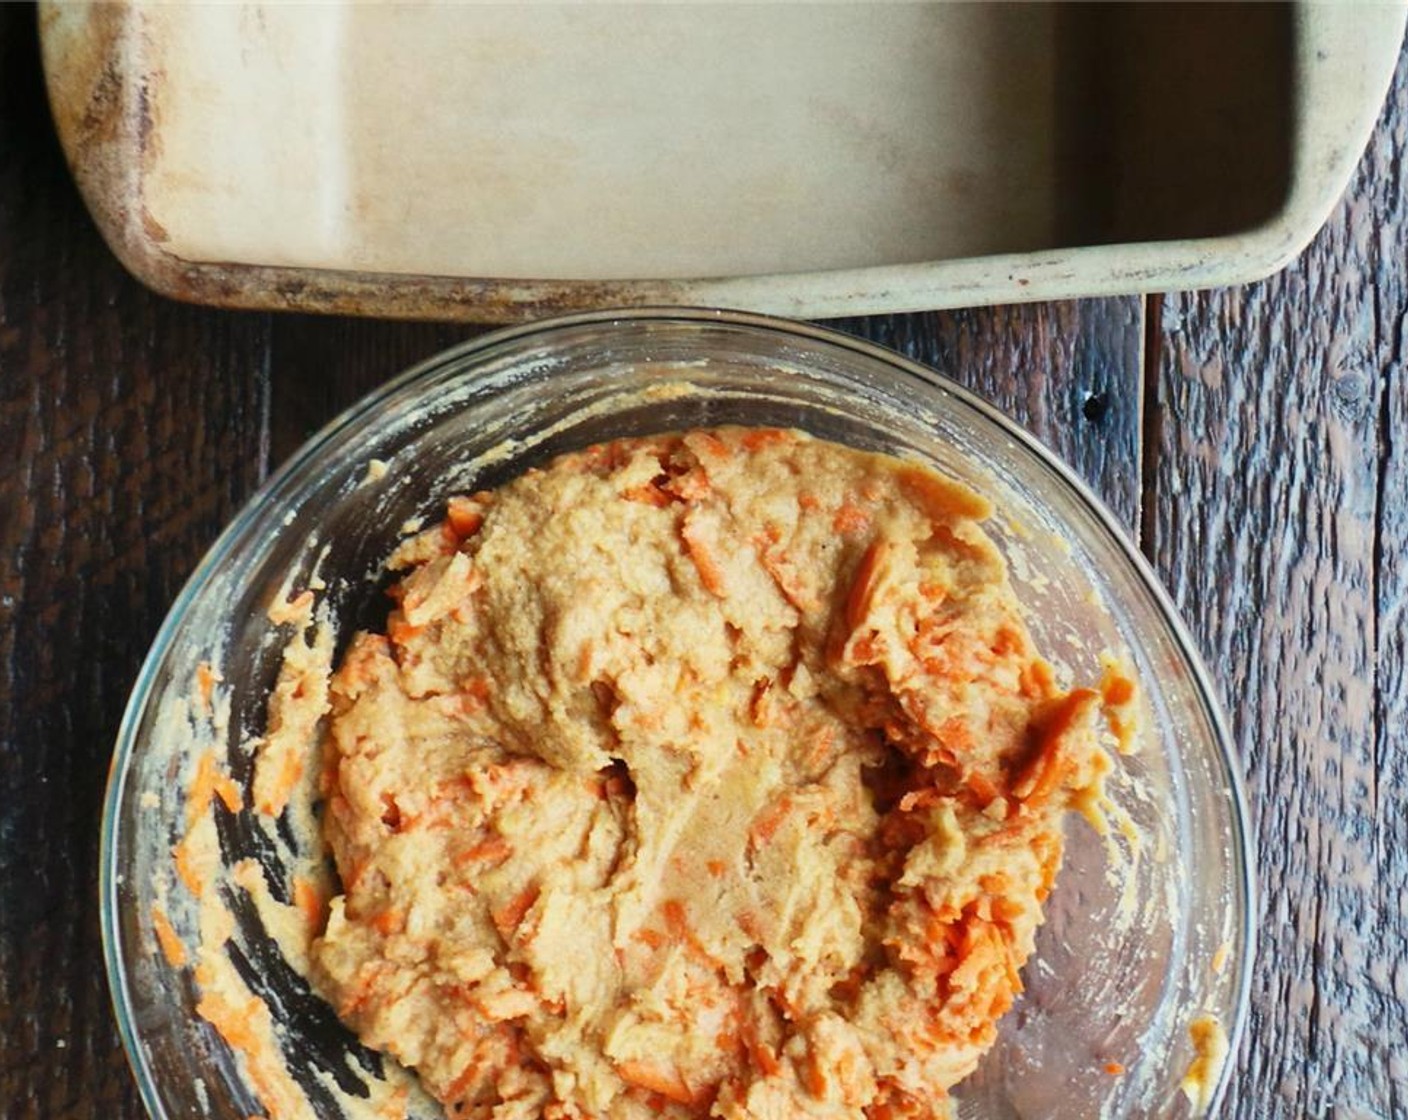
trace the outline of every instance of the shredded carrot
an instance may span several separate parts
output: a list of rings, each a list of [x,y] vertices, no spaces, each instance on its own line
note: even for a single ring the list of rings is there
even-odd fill
[[[293,881],[293,891],[295,904],[303,914],[310,932],[320,930],[324,923],[324,902],[316,888],[307,879],[297,875]]]
[[[166,961],[173,968],[183,968],[187,962],[187,953],[184,945],[164,911],[155,904],[151,908],[150,915],[159,946]]]
[[[615,1068],[622,1081],[629,1085],[659,1094],[671,1101],[686,1105],[694,1104],[697,1096],[676,1070],[660,1068],[638,1060],[626,1059],[616,1063]]]
[[[805,752],[804,763],[810,772],[816,772],[824,768],[827,763],[832,759],[835,749],[834,740],[834,733],[831,727],[824,727],[812,736]]]
[[[769,575],[788,602],[798,610],[805,613],[816,607],[816,601],[799,579],[795,567],[784,550],[773,548],[762,548],[757,554],[762,567]]]
[[[1121,1063],[1114,1061],[1109,1061],[1104,1066],[1104,1072],[1111,1076],[1117,1076],[1121,1075],[1125,1072],[1125,1068]]]
[[[1125,674],[1111,661],[1105,665],[1100,685],[1105,717],[1118,742],[1120,753],[1128,753],[1133,751],[1138,720],[1132,709],[1137,690],[1135,682]]]
[[[832,527],[834,532],[845,535],[853,535],[862,533],[869,528],[871,520],[869,513],[857,505],[848,502],[841,505],[837,510],[833,518]]]
[[[188,826],[194,823],[204,811],[213,794],[215,759],[213,750],[207,750],[201,754],[197,761],[197,767],[187,791],[186,812]]]
[[[996,799],[999,795],[999,788],[983,774],[976,771],[971,771],[965,775],[964,784],[974,797],[980,807],[985,807]]]
[[[201,873],[197,870],[190,847],[189,835],[173,847],[174,863],[178,876],[192,896],[199,898],[203,893],[205,884]]]
[[[460,684],[460,688],[464,696],[477,702],[481,707],[486,704],[492,692],[493,683],[488,677],[480,676],[466,677]]]
[[[426,627],[422,624],[418,625],[409,623],[398,609],[392,612],[386,621],[387,635],[395,645],[403,646],[411,639],[422,633]]]
[[[1025,644],[1020,634],[1010,626],[1004,625],[999,627],[993,639],[990,647],[991,651],[995,656],[1000,657],[1022,650]]]
[[[687,517],[681,522],[680,533],[687,551],[697,570],[703,587],[712,594],[723,598],[725,593],[723,573],[718,563],[710,553],[707,544],[703,541],[693,520]]]
[[[344,1018],[355,1014],[365,1005],[372,995],[377,981],[386,966],[382,964],[369,967],[364,966],[359,972],[352,988],[342,994],[338,1008],[339,1012]]]
[[[790,798],[784,795],[767,808],[758,816],[749,832],[749,839],[755,848],[767,844],[777,832],[793,807]]]
[[[708,431],[694,431],[684,437],[684,444],[702,458],[713,458],[717,460],[723,460],[731,457],[732,451],[724,441],[715,433]]]
[[[537,900],[540,889],[534,884],[530,884],[500,907],[491,912],[490,917],[501,936],[507,940],[522,922],[527,912]]]
[[[454,857],[454,863],[458,866],[476,862],[491,863],[501,862],[513,854],[513,848],[502,836],[492,836],[463,850]]]
[[[388,907],[373,918],[371,923],[374,928],[386,938],[402,931],[405,925],[405,912],[401,908],[393,907]]]
[[[1047,698],[1055,691],[1055,681],[1050,665],[1039,658],[1033,660],[1023,667],[1019,679],[1019,687],[1023,696],[1029,698]]]
[[[1098,694],[1089,689],[1076,689],[1067,695],[1044,721],[1039,730],[1039,738],[1029,758],[1017,774],[1012,785],[1012,793],[1020,801],[1040,804],[1057,788],[1069,765],[1063,750],[1065,736],[1098,700]]]
[[[671,505],[673,500],[671,495],[653,483],[646,483],[626,489],[622,493],[622,497],[629,501],[650,505],[659,508],[663,508]]]
[[[821,1065],[814,1050],[809,1050],[801,1071],[804,1086],[812,1097],[819,1100],[826,1098],[828,1083],[825,1071]]]
[[[937,804],[943,800],[943,795],[937,790],[929,787],[907,791],[901,796],[897,804],[900,811],[904,813],[910,813]]]
[[[751,452],[755,452],[767,446],[791,443],[795,442],[796,437],[793,433],[783,429],[773,428],[750,428],[743,433],[740,441],[745,449]]]
[[[238,812],[243,806],[243,799],[238,785],[229,776],[221,775],[216,780],[215,791],[220,800],[231,813]]]
[[[353,683],[370,681],[375,676],[374,667],[378,661],[390,660],[390,644],[388,639],[383,635],[358,632],[343,659],[339,675],[343,679]]]
[[[484,511],[480,504],[472,499],[461,496],[455,496],[450,498],[447,504],[447,524],[460,540],[472,537],[482,526],[484,519]]]
[[[980,496],[962,485],[943,478],[924,468],[916,466],[902,466],[896,470],[895,477],[903,494],[922,509],[934,521],[949,521],[961,519],[984,520],[992,513],[990,503]]]
[[[683,474],[671,479],[665,487],[668,492],[686,503],[698,503],[709,497],[712,490],[707,474],[702,468],[693,468]]]
[[[658,950],[667,943],[666,936],[659,931],[648,927],[643,927],[632,934],[634,939],[654,950]]]
[[[267,1009],[258,998],[252,996],[247,1000],[230,999],[211,988],[213,977],[205,966],[198,966],[196,980],[202,994],[196,1009],[198,1014],[213,1025],[222,1038],[235,1050],[251,1055],[258,1050],[258,1040],[253,1021],[262,1009],[267,1013]]]
[[[951,716],[942,723],[935,732],[936,739],[949,753],[954,759],[967,752],[971,752],[976,746],[977,741],[970,725],[966,719],[961,716]]]
[[[940,580],[921,580],[918,586],[920,595],[932,605],[936,606],[944,601],[948,595],[948,585]]]
[[[668,930],[677,938],[682,938],[689,933],[686,911],[683,904],[677,899],[668,899],[663,903],[662,910]]]
[[[772,1047],[765,1043],[754,1041],[750,1048],[750,1052],[754,1063],[760,1072],[766,1077],[774,1076],[781,1071],[781,1064]]]
[[[223,679],[209,662],[203,661],[197,666],[196,675],[197,693],[200,699],[202,710],[207,713],[211,711],[214,685]]]
[[[755,727],[762,728],[769,726],[771,721],[771,706],[768,702],[769,693],[772,687],[773,682],[772,678],[765,678],[755,683],[749,707],[750,717]]]
[[[188,788],[186,800],[186,815],[188,827],[197,821],[216,795],[233,813],[242,807],[242,799],[237,785],[220,771],[213,747],[203,752],[198,759],[195,773]]]
[[[874,598],[884,573],[884,569],[891,547],[888,538],[878,537],[869,545],[856,570],[846,601],[845,618],[848,631],[854,631],[869,615]]]
[[[452,1102],[458,1101],[483,1076],[482,1063],[477,1059],[470,1061],[444,1092],[443,1099]]]
[[[1134,683],[1129,679],[1114,673],[1108,673],[1101,683],[1104,702],[1111,705],[1119,705],[1127,703],[1134,698]]]

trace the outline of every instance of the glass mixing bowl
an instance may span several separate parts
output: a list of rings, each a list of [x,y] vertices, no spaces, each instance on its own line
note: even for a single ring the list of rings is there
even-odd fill
[[[246,1064],[196,1012],[197,908],[184,898],[172,851],[187,829],[186,792],[202,746],[212,747],[249,803],[250,742],[264,730],[266,704],[290,630],[269,621],[269,608],[292,588],[316,587],[342,642],[385,610],[377,573],[410,518],[438,518],[449,494],[497,485],[559,451],[622,435],[731,423],[794,426],[847,445],[918,457],[991,497],[999,511],[988,528],[1005,554],[1039,648],[1073,679],[1098,680],[1101,651],[1122,652],[1141,682],[1146,724],[1139,753],[1120,759],[1110,790],[1139,833],[1137,845],[1071,821],[1066,856],[1018,1003],[1002,1022],[999,1043],[956,1096],[959,1117],[1182,1116],[1193,1110],[1178,1086],[1196,1055],[1189,1025],[1210,1014],[1236,1043],[1246,1003],[1252,948],[1253,888],[1239,779],[1209,680],[1163,591],[1107,512],[1070,471],[1006,418],[938,375],[882,349],[829,331],[744,315],[666,310],[573,317],[484,336],[408,371],[332,422],[271,479],[215,544],[175,603],[142,670],[120,731],[103,820],[101,902],[106,958],[119,1024],[145,1103],[154,1118],[263,1116]],[[361,1116],[368,1084],[388,1073],[314,994],[237,884],[218,887],[234,923],[219,950],[272,1012],[276,1051],[316,1116]],[[221,865],[253,859],[279,882],[292,835],[212,801]],[[213,706],[195,693],[203,662],[219,685]],[[434,1106],[411,1097],[410,1115],[435,1116]]]

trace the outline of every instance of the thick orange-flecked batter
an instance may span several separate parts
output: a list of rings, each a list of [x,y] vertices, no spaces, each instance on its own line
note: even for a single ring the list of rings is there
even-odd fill
[[[1063,692],[1033,647],[998,553],[980,526],[986,501],[917,465],[778,430],[731,428],[614,442],[565,456],[493,492],[451,500],[446,522],[405,542],[393,562],[404,571],[384,634],[358,634],[333,679],[326,751],[324,828],[343,883],[313,954],[316,982],[362,1039],[413,1067],[452,1117],[889,1118],[947,1116],[949,1090],[978,1064],[1014,995],[1061,858],[1062,813],[1095,805],[1109,761],[1096,732],[1101,701],[1127,699],[1128,685]]]

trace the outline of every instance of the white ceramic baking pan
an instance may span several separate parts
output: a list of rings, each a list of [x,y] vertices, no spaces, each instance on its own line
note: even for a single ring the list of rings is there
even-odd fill
[[[1288,262],[1324,221],[1364,148],[1400,51],[1404,4],[1033,5],[927,3],[496,3],[455,5],[168,5],[125,2],[44,5],[40,29],[55,121],[80,186],[109,244],[130,270],[159,292],[206,303],[419,317],[509,321],[570,309],[647,304],[713,305],[808,317],[1225,285],[1265,276]]]

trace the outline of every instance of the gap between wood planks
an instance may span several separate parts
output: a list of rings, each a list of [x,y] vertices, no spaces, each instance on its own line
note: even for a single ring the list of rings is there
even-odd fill
[[[1142,325],[1144,345],[1141,350],[1139,375],[1137,381],[1139,391],[1138,414],[1140,418],[1139,437],[1140,486],[1139,513],[1134,528],[1135,544],[1152,565],[1155,561],[1153,550],[1156,504],[1153,497],[1157,484],[1158,464],[1157,450],[1160,445],[1160,427],[1162,420],[1159,391],[1160,362],[1162,338],[1161,323],[1164,296],[1160,293],[1154,293],[1141,298]]]

